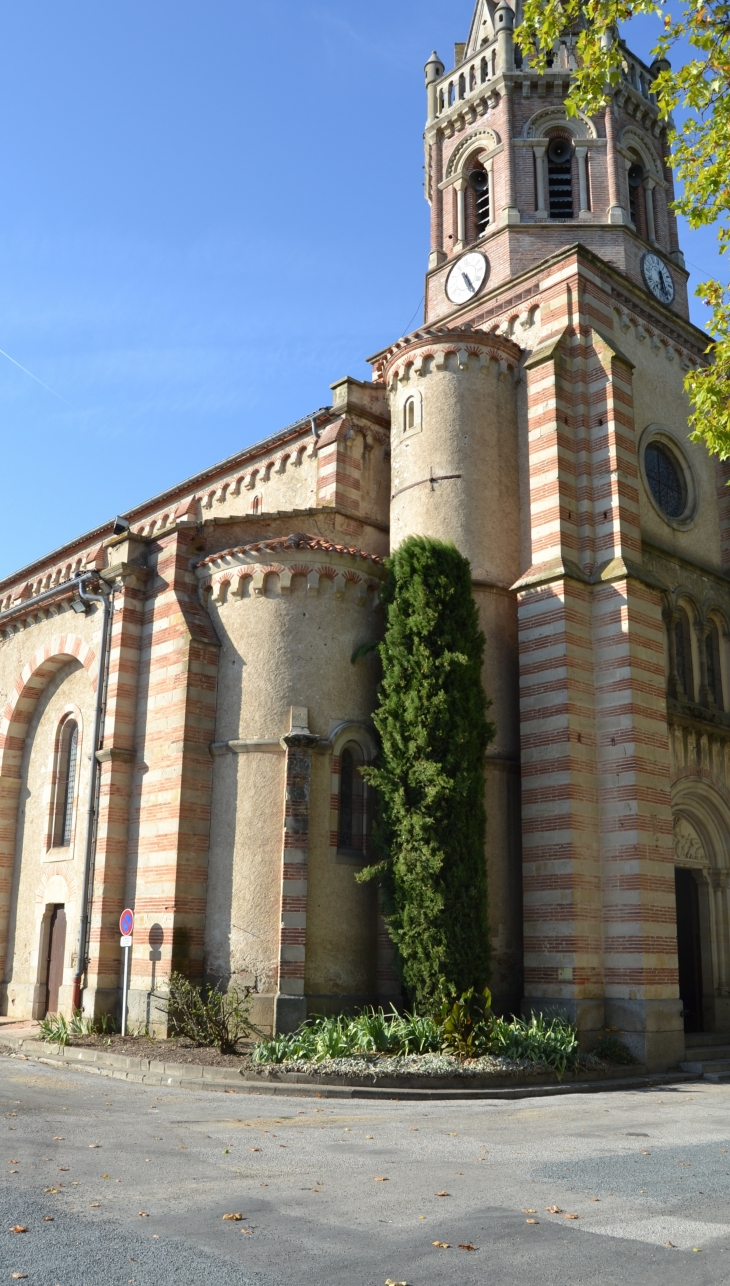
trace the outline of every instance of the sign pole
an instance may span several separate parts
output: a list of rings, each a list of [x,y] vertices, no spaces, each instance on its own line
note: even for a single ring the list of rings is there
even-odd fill
[[[119,925],[121,935],[120,944],[124,951],[121,1030],[121,1035],[126,1037],[127,1011],[127,1001],[129,977],[129,964],[130,948],[132,947],[134,922],[134,912],[128,908],[123,911],[120,918]]]
[[[123,983],[122,998],[122,1012],[121,1035],[126,1036],[127,997],[128,974],[129,954],[129,946],[124,946],[124,953]]]

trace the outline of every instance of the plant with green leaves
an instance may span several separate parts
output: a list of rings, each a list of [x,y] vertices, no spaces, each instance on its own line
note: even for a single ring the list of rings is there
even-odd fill
[[[491,992],[487,987],[479,994],[472,987],[452,1003],[446,1003],[442,1009],[441,1022],[443,1037],[443,1048],[453,1052],[464,1059],[474,1057],[484,1052],[489,1040],[489,1027],[488,1020],[491,1014]]]
[[[237,1044],[255,1031],[249,1017],[250,995],[249,990],[240,991],[234,987],[225,992],[217,985],[196,986],[180,973],[173,972],[170,977],[167,991],[157,1008],[164,1013],[174,1034],[190,1039],[197,1047],[217,1047],[222,1054],[235,1052]]]
[[[87,1036],[100,1034],[109,1035],[117,1030],[112,1016],[105,1014],[94,1017],[84,1017],[80,1009],[74,1007],[70,1021],[60,1014],[48,1014],[40,1021],[38,1038],[55,1044],[60,1047],[69,1045],[73,1036]]]
[[[578,63],[565,104],[568,114],[584,111],[592,116],[603,110],[609,94],[621,81],[626,50],[618,36],[619,26],[642,14],[658,19],[657,43],[652,53],[659,62],[659,71],[652,85],[663,118],[668,122],[672,164],[683,189],[673,208],[686,217],[692,228],[717,224],[720,252],[725,253],[730,245],[730,6],[723,0],[678,3],[671,11],[656,0],[524,0],[523,20],[515,36],[534,69],[543,70],[558,39],[567,31],[574,33]],[[695,291],[713,312],[708,325],[714,336],[709,365],[689,370],[684,382],[692,407],[690,422],[693,438],[724,459],[730,454],[730,289],[716,280],[707,280]],[[677,45],[689,46],[691,54],[675,72],[666,57]],[[680,132],[671,123],[671,114],[678,107],[689,112]]]
[[[378,879],[383,892],[389,933],[396,947],[403,980],[415,1008],[432,1013],[471,987],[482,992],[489,975],[485,847],[484,752],[494,733],[481,680],[484,640],[472,594],[469,561],[452,545],[421,537],[409,537],[388,560],[389,577],[381,592],[386,612],[386,631],[380,650],[383,673],[374,721],[381,738],[380,762],[362,773],[378,793],[379,814],[374,831],[378,861],[359,874],[359,880]]]
[[[489,1043],[489,1052],[513,1060],[523,1060],[542,1063],[552,1068],[561,1076],[569,1069],[575,1069],[579,1062],[578,1038],[576,1028],[562,1017],[547,1019],[541,1013],[526,1020],[516,1017],[509,1021],[496,1017],[490,1022]]]

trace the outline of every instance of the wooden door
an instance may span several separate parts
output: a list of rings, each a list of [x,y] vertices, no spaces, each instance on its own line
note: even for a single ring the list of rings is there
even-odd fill
[[[46,1012],[53,1014],[58,1013],[59,993],[63,980],[63,975],[66,929],[65,905],[56,905],[53,911],[49,931],[49,941],[47,967],[47,985]]]

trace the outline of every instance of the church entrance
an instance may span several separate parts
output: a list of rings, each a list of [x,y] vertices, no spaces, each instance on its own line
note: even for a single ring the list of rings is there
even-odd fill
[[[680,997],[683,1007],[685,1032],[701,1032],[704,1028],[702,963],[701,954],[699,889],[692,870],[684,868],[675,868],[675,878],[679,982]]]
[[[55,905],[52,912],[49,929],[47,962],[46,971],[46,996],[45,1013],[54,1014],[58,1013],[59,994],[63,979],[63,973],[66,930],[66,914],[64,905]]]

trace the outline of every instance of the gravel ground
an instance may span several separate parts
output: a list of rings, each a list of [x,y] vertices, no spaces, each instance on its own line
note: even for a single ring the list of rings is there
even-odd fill
[[[3,1057],[0,1069],[0,1284],[17,1273],[34,1286],[161,1286],[205,1282],[265,1286],[383,1286],[387,1278],[419,1286],[704,1286],[730,1282],[730,1087],[696,1083],[642,1090],[519,1100],[421,1103],[311,1100],[145,1087]]]

